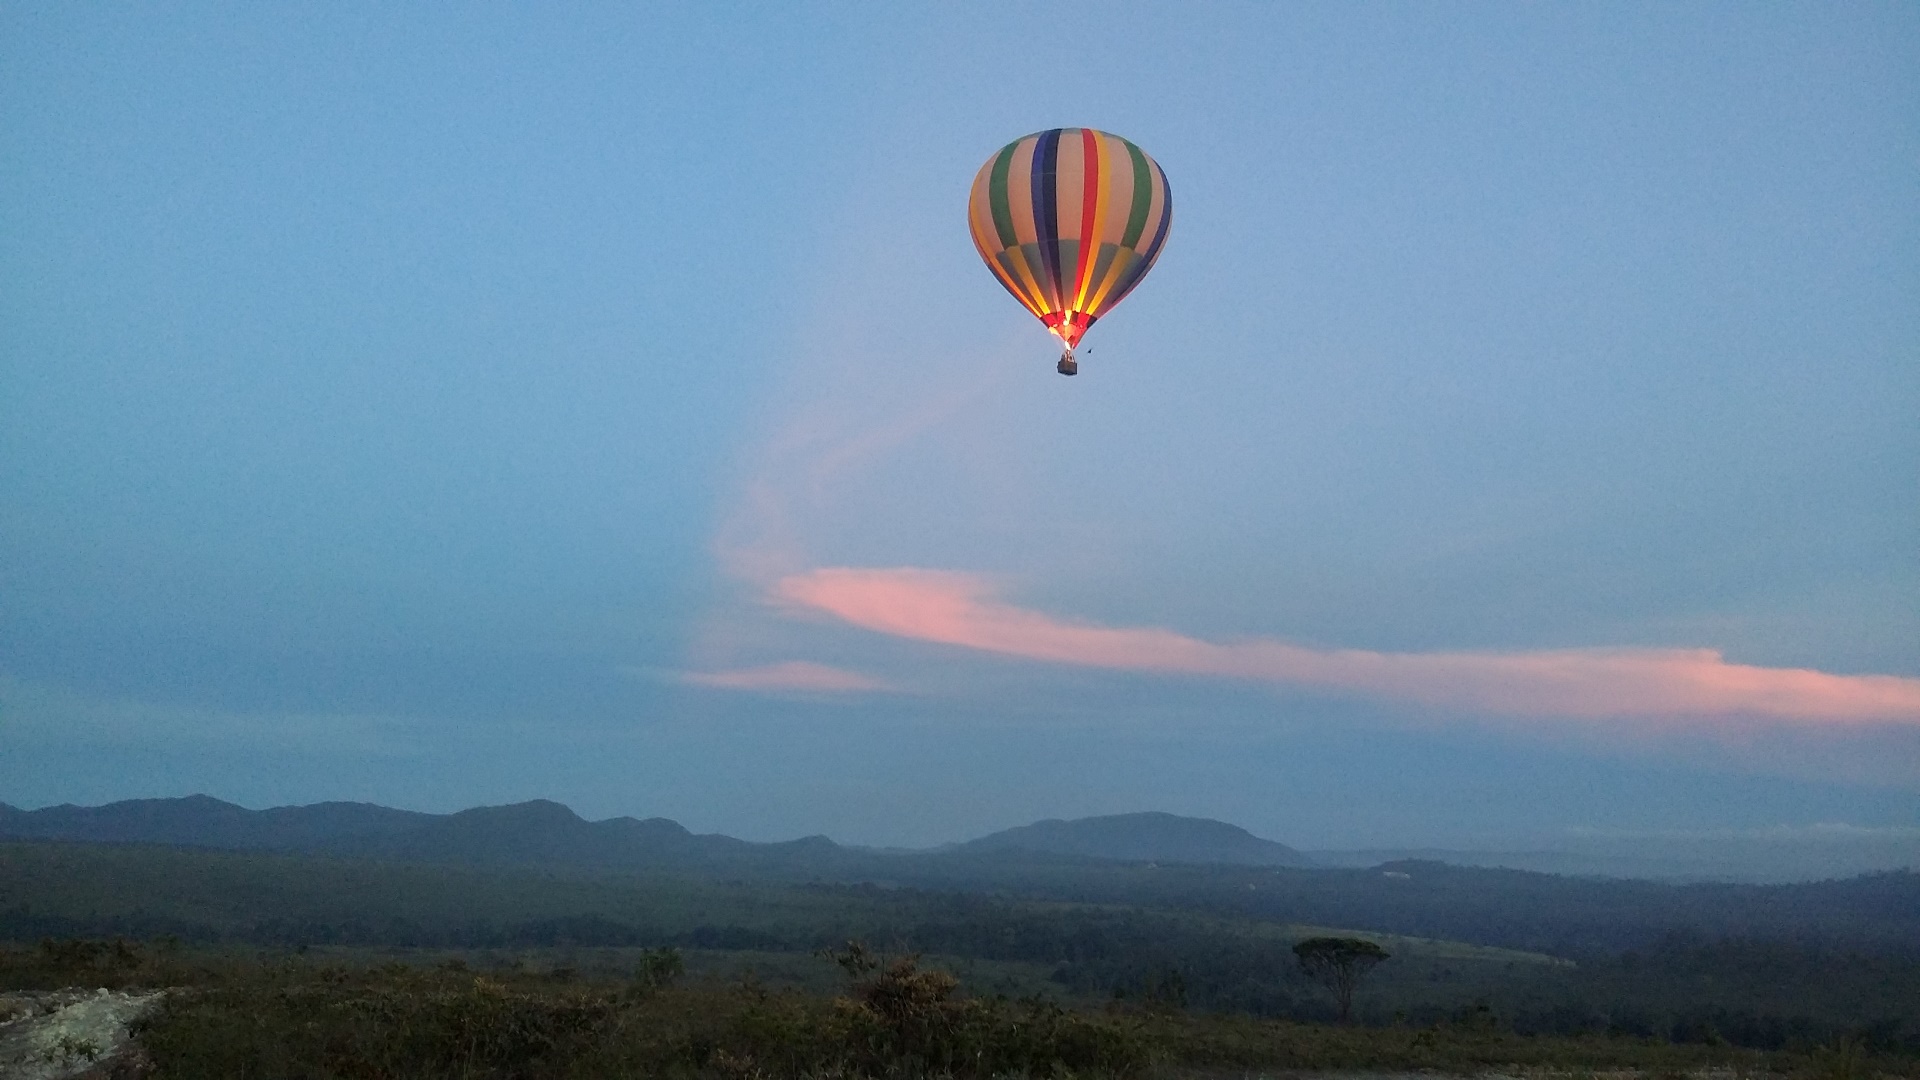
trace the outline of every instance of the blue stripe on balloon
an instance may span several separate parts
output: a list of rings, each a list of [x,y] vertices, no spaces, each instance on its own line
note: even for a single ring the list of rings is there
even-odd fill
[[[1062,296],[1058,222],[1058,188],[1057,181],[1058,151],[1061,129],[1051,129],[1040,133],[1033,158],[1032,197],[1041,257],[1045,268],[1045,287],[1050,290],[1049,302],[1053,310],[1061,310],[1063,302]]]

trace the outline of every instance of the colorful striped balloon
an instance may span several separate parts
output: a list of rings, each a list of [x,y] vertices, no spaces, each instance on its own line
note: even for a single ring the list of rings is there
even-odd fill
[[[1067,345],[1061,371],[1069,372],[1072,351],[1088,328],[1136,287],[1153,264],[1166,241],[1171,215],[1170,190],[1161,167],[1131,142],[1114,135],[1086,128],[1063,128],[1028,135],[1004,147],[982,166],[973,184],[969,209],[971,232],[980,255],[1004,287]]]

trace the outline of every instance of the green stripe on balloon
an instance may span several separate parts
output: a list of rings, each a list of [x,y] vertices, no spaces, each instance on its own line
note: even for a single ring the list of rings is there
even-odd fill
[[[989,195],[993,219],[1000,244],[1005,248],[1017,247],[1019,242],[1013,221],[1008,194],[1008,187],[1010,168],[1013,157],[1022,140],[1017,140],[1002,149],[995,161],[989,184]]]
[[[1131,142],[1123,139],[1131,161],[1133,177],[1132,198],[1128,222],[1121,241],[1122,246],[1136,249],[1150,209],[1153,186],[1153,173],[1143,152]]]

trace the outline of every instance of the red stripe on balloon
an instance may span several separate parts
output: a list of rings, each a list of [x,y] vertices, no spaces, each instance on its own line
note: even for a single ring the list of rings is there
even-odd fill
[[[1082,163],[1083,183],[1083,200],[1078,265],[1072,306],[1077,308],[1084,298],[1089,269],[1092,264],[1091,254],[1094,249],[1094,232],[1096,225],[1100,166],[1097,133],[1091,129],[1082,128],[1083,159]]]

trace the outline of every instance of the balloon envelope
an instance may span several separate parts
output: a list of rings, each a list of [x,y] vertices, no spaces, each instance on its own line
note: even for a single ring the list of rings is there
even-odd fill
[[[1063,128],[1034,133],[1008,144],[982,166],[973,183],[969,209],[970,230],[980,255],[1004,287],[1072,350],[1089,326],[1122,300],[1151,268],[1165,242],[1171,217],[1170,189],[1160,166],[1132,143],[1117,136],[1087,128]]]

